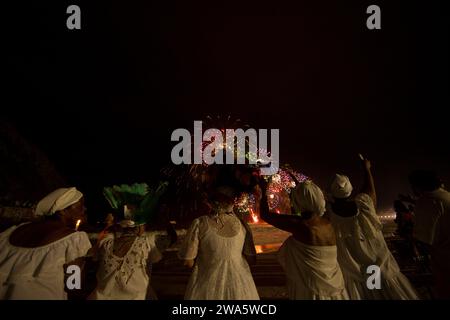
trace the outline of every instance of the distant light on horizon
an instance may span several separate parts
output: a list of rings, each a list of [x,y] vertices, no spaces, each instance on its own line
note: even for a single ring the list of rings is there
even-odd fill
[[[393,208],[389,208],[389,209],[378,212],[377,213],[377,214],[380,219],[381,220],[385,221],[394,220],[396,217],[396,213],[394,209]]]

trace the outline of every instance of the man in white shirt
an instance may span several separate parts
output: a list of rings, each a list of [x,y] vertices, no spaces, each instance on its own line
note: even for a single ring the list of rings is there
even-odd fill
[[[431,260],[437,298],[442,299],[450,299],[450,193],[444,189],[442,183],[435,173],[430,171],[418,170],[410,174],[409,179],[411,185],[414,192],[418,197],[415,208],[415,222],[414,237],[419,241],[427,245],[431,254]]]

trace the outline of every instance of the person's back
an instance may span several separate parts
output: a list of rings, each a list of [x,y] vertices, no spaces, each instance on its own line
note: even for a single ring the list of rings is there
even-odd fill
[[[59,189],[49,195],[38,204],[36,215],[45,215],[50,216],[39,222],[28,223],[13,227],[0,234],[0,284],[0,299],[67,299],[64,280],[65,264],[81,264],[77,259],[85,256],[91,246],[86,232],[75,232],[75,221],[84,219],[84,205],[81,193],[74,188],[67,189]]]
[[[185,266],[194,267],[185,294],[185,300],[258,300],[259,296],[247,261],[245,257],[245,241],[247,232],[242,222],[233,212],[234,200],[232,196],[225,194],[227,188],[219,188],[210,198],[213,204],[212,209],[213,215],[204,215],[194,220],[189,228],[185,239],[179,251],[178,257],[184,261]]]
[[[315,246],[331,246],[336,245],[336,239],[333,227],[329,219],[327,218],[316,216],[312,218],[307,220],[302,220],[297,226],[297,230],[293,230],[293,237],[297,240],[305,244]]]
[[[419,197],[416,202],[415,210],[414,229],[414,237],[430,250],[433,275],[435,279],[437,298],[450,299],[450,278],[449,274],[450,266],[450,193],[443,188],[440,180],[434,172],[418,170],[412,173],[409,178],[414,191]]]
[[[219,263],[230,260],[239,260],[244,259],[242,252],[245,236],[245,230],[238,218],[233,214],[219,216],[222,221],[216,222],[214,217],[206,216],[199,217],[200,230],[199,231],[199,236],[201,240],[199,244],[199,250],[206,254],[198,256],[199,260],[205,259],[209,263]]]
[[[149,288],[150,273],[148,269],[148,265],[161,260],[161,255],[156,246],[153,238],[143,233],[143,228],[138,230],[127,230],[120,235],[109,234],[99,243],[99,268],[97,274],[97,287],[89,298],[96,300],[142,300],[146,299]]]
[[[322,216],[325,211],[325,200],[322,192],[311,180],[298,184],[292,192],[292,202],[294,211],[300,212],[302,216],[270,213],[268,208],[265,183],[261,183],[263,194],[261,205],[261,218],[276,227],[292,233],[292,236],[285,241],[278,252],[278,260],[286,273],[288,294],[290,299],[330,299],[343,300],[348,299],[344,284],[344,279],[337,260],[337,250],[334,230],[329,220]]]
[[[335,230],[338,252],[338,259],[345,279],[347,291],[351,299],[418,299],[417,294],[405,276],[401,272],[395,259],[392,255],[387,245],[382,232],[382,225],[376,213],[376,194],[372,175],[370,170],[371,166],[369,160],[363,160],[365,176],[364,185],[361,192],[352,197],[353,188],[347,176],[336,174],[331,186],[331,191],[334,201],[328,206],[332,223]],[[373,273],[367,267],[376,266],[380,271],[380,288],[370,289],[367,283],[369,276]]]
[[[381,273],[385,278],[390,278],[396,276],[400,271],[385,241],[382,231],[382,225],[377,216],[370,197],[366,194],[362,193],[357,195],[353,201],[349,200],[355,204],[356,210],[356,214],[344,213],[346,212],[341,210],[347,206],[331,205],[330,214],[331,220],[337,236],[338,259],[345,276],[357,281],[359,285],[365,286],[367,275],[366,268],[371,265],[376,265],[380,267]],[[354,298],[358,297],[365,298],[362,294],[352,295],[348,287],[349,294]]]

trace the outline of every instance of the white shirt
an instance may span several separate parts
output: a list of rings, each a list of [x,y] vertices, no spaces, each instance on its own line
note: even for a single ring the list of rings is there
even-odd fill
[[[63,300],[67,299],[67,295],[64,290],[65,286],[64,281],[64,265],[86,255],[91,246],[88,236],[85,232],[75,232],[58,240],[46,245],[32,248],[18,247],[11,244],[9,240],[11,233],[19,227],[14,226],[0,234],[0,300],[11,300],[15,299],[26,300]]]
[[[417,200],[415,208],[415,236],[418,240],[436,247],[450,247],[450,193],[441,188],[432,192],[428,192]]]

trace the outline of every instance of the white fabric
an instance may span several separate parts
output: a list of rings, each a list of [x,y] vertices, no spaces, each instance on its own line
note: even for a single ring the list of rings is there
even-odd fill
[[[326,204],[324,196],[322,190],[310,180],[308,180],[298,184],[298,185],[292,192],[292,196],[293,206],[301,212],[307,211],[322,216],[324,213],[326,208]]]
[[[187,233],[186,238],[179,252],[179,258],[186,260],[197,259],[185,293],[185,299],[190,300],[259,300],[259,296],[248,264],[242,254],[246,231],[235,215],[227,215],[225,223],[229,223],[234,220],[233,224],[238,228],[239,232],[231,236],[222,236],[218,234],[217,228],[212,226],[211,218],[207,216],[203,216],[194,220]]]
[[[351,194],[353,190],[352,184],[351,183],[348,177],[344,175],[336,174],[334,179],[331,185],[331,194],[336,198],[348,198]]]
[[[34,248],[17,247],[10,244],[9,239],[10,235],[18,226],[14,226],[0,234],[0,300],[13,300],[17,299],[24,300],[60,300],[67,299],[67,295],[64,290],[64,265],[86,255],[91,246],[88,236],[85,232],[76,232],[58,240],[46,245]]]
[[[121,221],[120,221],[119,225],[123,228],[128,228],[133,227],[135,226],[135,222],[132,220],[123,220]]]
[[[442,298],[450,299],[450,278],[449,274],[450,266],[450,193],[441,188],[432,192],[425,193],[422,197],[417,200],[414,213],[415,217],[414,232],[417,239],[432,246],[431,256],[433,273],[435,278],[436,285]]]
[[[47,215],[51,215],[58,211],[62,210],[78,202],[84,195],[74,187],[71,188],[61,188],[56,190],[49,194],[41,200],[39,202],[36,207],[35,212],[35,216]]]
[[[430,245],[445,246],[450,246],[450,193],[443,189],[439,189],[435,191],[425,193],[422,197],[418,199],[414,210],[415,214],[415,237],[419,240]]]
[[[337,260],[337,250],[336,246],[311,246],[302,243],[290,236],[283,244],[279,250],[278,255],[278,260],[286,273],[288,294],[291,300],[347,300],[348,296],[345,289],[344,279]]]
[[[148,267],[153,263],[161,260],[161,254],[155,244],[154,235],[143,235],[137,237],[127,253],[122,257],[115,256],[113,251],[115,238],[111,233],[100,242],[99,265],[99,269],[97,273],[97,287],[91,295],[89,299],[100,300],[145,300],[147,296],[148,290],[151,290],[149,283],[150,283],[149,272]]]
[[[386,244],[382,231],[382,226],[376,213],[372,200],[369,195],[363,193],[356,195],[355,200],[358,210],[356,215],[348,217],[337,216],[330,207],[330,213],[331,221],[336,233],[338,253],[338,260],[345,279],[347,291],[351,299],[418,299],[418,296],[406,277],[401,273],[397,263]],[[381,275],[381,289],[377,289],[371,290],[367,288],[367,279],[371,274],[367,274],[367,267],[371,265],[375,265],[380,267]]]

